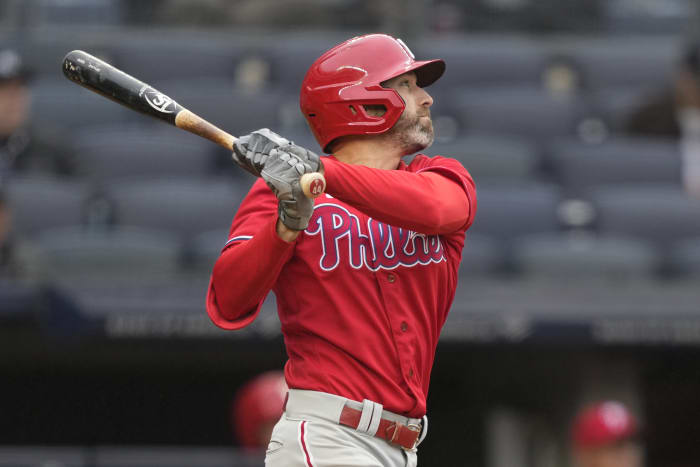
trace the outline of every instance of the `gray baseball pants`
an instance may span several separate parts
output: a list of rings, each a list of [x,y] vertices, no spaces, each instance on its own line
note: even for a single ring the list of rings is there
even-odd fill
[[[417,449],[406,450],[377,437],[356,430],[338,423],[343,408],[348,399],[327,393],[292,389],[289,393],[286,409],[281,418],[274,428],[266,454],[265,467],[417,467]],[[403,424],[421,424],[421,419],[410,419],[391,414],[402,419]],[[420,440],[426,436],[424,432]]]

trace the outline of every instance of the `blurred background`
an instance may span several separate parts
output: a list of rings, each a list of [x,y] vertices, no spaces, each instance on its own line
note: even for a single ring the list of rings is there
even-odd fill
[[[143,80],[234,135],[267,127],[319,152],[298,108],[299,87],[306,69],[323,51],[354,35],[381,31],[402,37],[419,58],[445,58],[447,74],[431,88],[437,142],[425,152],[458,158],[476,179],[480,211],[467,236],[459,288],[437,352],[429,399],[430,433],[419,454],[421,466],[548,467],[582,465],[572,427],[579,411],[595,402],[611,400],[624,404],[637,423],[632,440],[643,456],[636,465],[679,467],[700,466],[700,73],[697,1],[687,0],[3,0],[0,11],[0,466],[102,467],[261,466],[264,454],[249,447],[237,420],[242,387],[263,372],[282,370],[286,358],[272,296],[255,324],[239,332],[221,332],[206,317],[204,302],[210,270],[226,238],[236,207],[254,180],[231,164],[227,150],[130,111],[66,81],[59,70],[63,56],[72,49],[85,49]]]

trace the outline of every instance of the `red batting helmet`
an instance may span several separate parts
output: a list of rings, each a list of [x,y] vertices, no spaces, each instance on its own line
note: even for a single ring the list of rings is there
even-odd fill
[[[266,446],[260,446],[259,431],[264,423],[275,422],[279,419],[283,412],[283,408],[288,389],[282,372],[268,372],[262,374],[245,384],[237,393],[232,406],[232,418],[237,437],[243,447],[262,449]]]
[[[624,405],[618,402],[608,401],[590,406],[578,414],[573,425],[572,436],[574,445],[579,449],[597,447],[609,444],[636,436],[638,431],[637,421]]]
[[[425,87],[436,81],[444,73],[445,65],[443,60],[416,61],[414,55],[402,41],[385,34],[372,34],[353,38],[334,47],[325,53],[312,64],[303,81],[300,98],[301,109],[321,147],[328,153],[328,144],[340,136],[381,134],[393,127],[405,108],[405,103],[395,90],[382,87],[380,83],[410,71],[416,72],[418,86]],[[364,105],[383,105],[387,111],[381,116],[368,115]]]

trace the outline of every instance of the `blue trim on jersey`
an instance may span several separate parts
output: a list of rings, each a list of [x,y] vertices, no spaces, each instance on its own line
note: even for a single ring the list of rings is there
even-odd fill
[[[240,236],[237,236],[230,239],[225,243],[224,247],[227,246],[233,242],[243,240],[249,240],[253,238],[253,236],[249,236],[244,235]]]

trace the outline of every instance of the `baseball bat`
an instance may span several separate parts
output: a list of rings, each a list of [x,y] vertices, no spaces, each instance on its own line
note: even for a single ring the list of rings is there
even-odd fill
[[[185,108],[166,95],[158,91],[149,85],[131,76],[111,65],[81,50],[75,50],[68,53],[63,60],[63,73],[70,80],[92,91],[131,109],[162,120],[177,127],[212,141],[232,151],[236,138]],[[325,191],[325,179],[321,173],[308,173],[301,177],[300,182],[305,195],[310,198],[315,198]]]

